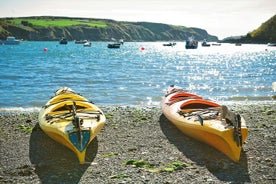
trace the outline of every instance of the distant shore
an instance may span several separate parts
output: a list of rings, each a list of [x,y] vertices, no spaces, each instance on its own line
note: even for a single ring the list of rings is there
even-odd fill
[[[211,147],[186,136],[179,131],[163,116],[160,107],[112,106],[102,108],[107,118],[107,122],[104,128],[89,147],[86,160],[87,164],[79,165],[76,156],[69,150],[47,137],[38,126],[38,112],[0,112],[0,183],[136,183],[165,183],[169,184],[178,183],[276,183],[275,173],[276,167],[275,149],[276,115],[276,107],[275,102],[267,103],[246,104],[234,103],[227,106],[233,110],[241,114],[245,119],[249,128],[249,136],[243,147],[240,163],[234,163],[221,153]]]

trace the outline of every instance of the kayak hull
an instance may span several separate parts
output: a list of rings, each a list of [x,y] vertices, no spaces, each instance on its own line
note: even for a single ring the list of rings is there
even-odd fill
[[[102,129],[106,121],[106,117],[100,108],[88,101],[87,99],[80,95],[75,93],[70,89],[57,94],[49,100],[46,104],[41,110],[39,114],[39,124],[44,133],[54,140],[72,150],[77,156],[80,164],[84,164],[85,162],[86,149],[92,141]],[[75,109],[75,114],[74,111],[74,107]]]
[[[179,130],[190,137],[191,137],[207,144],[215,148],[223,153],[235,162],[239,161],[242,148],[242,143],[244,143],[248,135],[248,129],[246,126],[245,120],[241,117],[241,126],[235,129],[235,127],[227,122],[226,120],[221,117],[221,110],[222,106],[216,103],[211,101],[205,100],[201,97],[197,95],[193,95],[183,90],[176,90],[174,93],[170,90],[165,96],[162,101],[162,109],[163,113],[169,121],[175,125]],[[240,139],[239,141],[235,140],[235,136],[238,131],[239,128]],[[178,96],[182,99],[177,99]]]

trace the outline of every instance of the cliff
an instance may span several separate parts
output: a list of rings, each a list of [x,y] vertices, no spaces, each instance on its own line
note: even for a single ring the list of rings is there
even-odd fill
[[[80,40],[84,39],[94,41],[109,41],[113,38],[118,39],[124,39],[124,41],[182,41],[193,35],[198,40],[218,41],[218,37],[207,34],[207,31],[199,28],[190,28],[182,26],[177,26],[159,23],[141,22],[127,22],[104,19],[76,18],[60,17],[25,17],[21,18],[0,18],[0,39],[6,39],[7,36],[14,36],[19,39],[38,41],[51,41],[58,40],[62,37],[65,37],[69,40]]]

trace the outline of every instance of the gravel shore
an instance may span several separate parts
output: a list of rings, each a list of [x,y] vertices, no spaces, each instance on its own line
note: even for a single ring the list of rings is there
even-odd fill
[[[176,129],[163,115],[160,107],[113,106],[109,107],[101,107],[107,118],[107,123],[101,132],[90,145],[87,152],[86,163],[83,165],[79,165],[77,158],[73,152],[57,143],[43,133],[38,124],[38,112],[0,112],[0,183],[98,183],[132,183],[138,184],[147,183],[151,184],[198,183],[276,183],[276,162],[275,151],[276,139],[275,135],[276,129],[276,103],[264,103],[260,104],[233,104],[228,107],[241,114],[245,119],[249,128],[249,135],[243,147],[240,163],[234,163],[223,154],[211,147],[186,136]]]

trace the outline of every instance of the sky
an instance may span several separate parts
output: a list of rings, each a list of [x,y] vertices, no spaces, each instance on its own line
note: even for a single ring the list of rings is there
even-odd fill
[[[263,23],[276,14],[276,0],[0,0],[0,17],[15,17],[38,16],[60,16],[73,17],[96,18],[111,19],[119,21],[126,21],[137,22],[141,21],[161,23],[183,26],[190,27],[195,27],[204,29],[210,34],[216,36],[221,39],[231,36],[245,35],[257,28]]]

